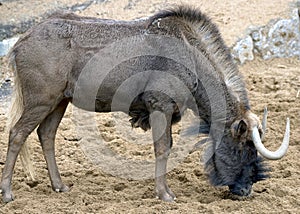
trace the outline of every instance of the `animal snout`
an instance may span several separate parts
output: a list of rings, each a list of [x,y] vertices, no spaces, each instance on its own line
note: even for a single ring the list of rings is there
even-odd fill
[[[241,196],[247,196],[251,194],[251,189],[253,188],[249,187],[245,187],[247,188],[241,188],[240,191],[239,190]]]
[[[251,185],[245,186],[235,185],[231,185],[233,186],[229,186],[230,192],[235,195],[242,196],[249,196],[251,193],[252,187]]]

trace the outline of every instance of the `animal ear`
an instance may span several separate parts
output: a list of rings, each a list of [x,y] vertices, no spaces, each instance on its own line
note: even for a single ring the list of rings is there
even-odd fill
[[[233,137],[239,138],[245,135],[247,131],[247,125],[246,121],[242,119],[242,120],[237,121],[232,125],[231,130]]]

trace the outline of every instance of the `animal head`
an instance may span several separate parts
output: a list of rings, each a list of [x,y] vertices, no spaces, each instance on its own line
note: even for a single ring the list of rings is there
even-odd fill
[[[268,174],[269,168],[263,163],[263,158],[257,154],[259,153],[264,157],[268,159],[278,159],[284,156],[287,150],[289,141],[289,120],[287,123],[285,137],[281,146],[276,152],[271,152],[264,147],[261,141],[264,137],[266,126],[266,120],[267,112],[266,110],[262,126],[260,123],[257,116],[249,111],[247,111],[242,118],[239,118],[227,126],[227,130],[224,134],[219,144],[214,144],[215,148],[211,157],[206,163],[206,170],[212,184],[216,186],[228,186],[231,193],[240,196],[250,196],[252,185],[257,182],[268,178]]]

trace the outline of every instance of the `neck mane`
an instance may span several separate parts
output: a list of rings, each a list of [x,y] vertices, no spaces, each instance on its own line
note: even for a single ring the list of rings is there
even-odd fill
[[[150,18],[151,23],[158,19],[169,18],[175,18],[189,25],[191,32],[182,32],[182,33],[190,44],[198,49],[209,61],[214,68],[217,73],[222,77],[226,86],[231,93],[232,96],[238,101],[239,105],[238,107],[248,110],[250,109],[247,92],[243,78],[233,61],[229,50],[225,43],[221,37],[220,33],[216,25],[204,14],[199,10],[190,7],[184,6],[179,6],[167,10],[163,10]]]

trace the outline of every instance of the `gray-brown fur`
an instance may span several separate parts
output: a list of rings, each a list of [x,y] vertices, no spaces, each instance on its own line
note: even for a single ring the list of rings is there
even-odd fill
[[[250,134],[251,127],[259,125],[259,121],[250,111],[245,84],[232,61],[228,50],[220,36],[216,26],[204,15],[200,11],[186,7],[179,7],[159,13],[147,19],[126,22],[124,21],[104,20],[79,16],[72,14],[56,14],[28,31],[16,44],[10,54],[15,64],[15,75],[20,81],[16,89],[22,93],[18,95],[22,103],[18,102],[20,117],[13,121],[10,129],[9,144],[6,163],[2,174],[1,187],[4,202],[13,201],[13,195],[11,189],[11,182],[14,165],[18,154],[28,135],[38,126],[38,134],[47,164],[53,190],[60,192],[68,191],[68,187],[63,184],[56,164],[54,152],[54,140],[57,128],[69,102],[73,102],[75,86],[80,74],[88,61],[100,50],[112,42],[128,37],[148,35],[165,35],[179,39],[194,53],[192,57],[195,63],[196,72],[188,72],[186,68],[166,60],[162,64],[159,57],[149,57],[137,59],[138,64],[129,60],[108,74],[103,90],[97,94],[95,110],[101,112],[110,111],[112,95],[127,77],[148,68],[163,69],[180,79],[190,91],[196,101],[199,112],[194,112],[204,120],[209,130],[212,123],[211,106],[205,91],[205,85],[201,84],[201,78],[207,78],[217,88],[213,93],[225,95],[226,109],[219,109],[219,112],[226,111],[225,117],[220,116],[216,122],[225,125],[225,132],[221,144],[222,150],[215,149],[211,155],[206,168],[214,185],[227,185],[238,194],[248,195],[250,190],[244,191],[245,186],[250,186],[264,176],[253,179],[249,173],[253,167],[261,172],[260,162],[257,158],[256,151],[251,143]],[[131,124],[135,127],[140,127],[146,130],[152,127],[156,160],[155,180],[156,192],[159,198],[166,201],[173,201],[175,196],[169,188],[165,179],[167,161],[172,143],[171,129],[173,123],[180,120],[180,116],[186,104],[186,100],[179,98],[176,103],[169,97],[162,93],[156,92],[146,92],[141,94],[134,100],[128,113],[132,116]],[[226,155],[224,158],[247,161],[252,165],[246,166],[239,164],[237,169],[227,171],[221,170],[224,165],[220,160],[220,154]],[[149,119],[154,111],[164,112],[167,125],[164,134],[157,138],[159,120],[154,118]],[[145,85],[154,84],[156,80],[149,75]],[[244,160],[249,156],[241,155],[251,150],[251,160]],[[218,131],[215,127],[210,130],[214,141],[214,134]],[[229,156],[232,150],[237,152],[237,158]],[[246,123],[246,131],[238,125]],[[226,169],[234,166],[225,164]],[[227,161],[233,164],[238,164],[233,161]],[[200,51],[197,54],[194,48]],[[108,84],[112,82],[117,84]]]
[[[198,10],[194,8],[188,7],[179,7],[171,9],[167,10],[164,10],[153,16],[151,19],[152,22],[158,19],[163,19],[167,18],[176,19],[180,19],[181,23],[180,24],[182,28],[185,27],[186,29],[181,32],[188,40],[190,44],[199,49],[210,61],[214,67],[219,73],[223,75],[226,84],[236,95],[241,103],[245,104],[245,108],[250,108],[247,93],[243,79],[242,75],[239,72],[235,64],[234,64],[229,50],[225,44],[216,25],[205,14]]]

